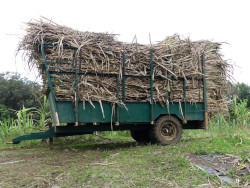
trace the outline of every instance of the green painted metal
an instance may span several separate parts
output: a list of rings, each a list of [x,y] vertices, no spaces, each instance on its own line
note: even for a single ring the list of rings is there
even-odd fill
[[[68,86],[70,87],[62,86],[57,86],[52,88],[56,88],[65,89],[70,88],[74,88],[76,87]]]
[[[81,73],[83,72],[77,74],[80,76],[84,76],[84,75],[88,76],[92,76],[109,77],[115,77],[118,75],[116,74],[99,73]],[[75,72],[71,72],[61,71],[60,72],[54,71],[50,71],[50,74],[65,75],[75,75]],[[126,79],[127,77],[142,78],[150,78],[150,75],[142,76],[144,75],[125,75]],[[172,76],[168,78],[171,80],[179,80],[183,81],[183,77],[178,77]],[[194,79],[195,80],[200,81],[204,80],[202,78],[198,78],[186,77],[186,80],[190,80]],[[154,79],[161,79],[163,80],[166,79],[160,76],[154,76]]]
[[[150,103],[151,101],[150,112],[151,110],[150,115],[150,120],[152,124],[153,120],[153,52],[151,48],[150,51],[150,91],[151,99]]]
[[[119,74],[118,73],[116,77],[116,81],[117,93],[117,100],[119,100]]]
[[[49,102],[50,106],[49,104],[52,119],[53,125],[57,125],[57,126],[59,125],[58,112],[57,114],[56,103],[54,101],[54,95],[53,97],[52,92],[50,92],[49,95],[48,100],[49,98]]]
[[[55,59],[57,58],[53,59],[48,58],[46,59],[48,63],[49,60],[51,63],[55,62],[58,62],[62,60],[59,58]],[[73,61],[71,59],[67,59],[67,62]],[[45,44],[44,47],[46,47]],[[52,62],[52,61],[53,61],[53,62]]]
[[[17,144],[21,142],[22,141],[26,140],[45,139],[57,137],[71,136],[76,135],[91,134],[95,131],[109,131],[114,130],[112,131],[132,130],[145,130],[149,128],[149,124],[140,124],[136,125],[132,124],[125,124],[120,126],[116,126],[112,128],[111,127],[110,125],[106,124],[102,125],[98,125],[94,126],[90,125],[76,126],[57,126],[56,132],[53,127],[51,128],[45,132],[33,133],[25,135],[20,136],[13,139],[12,140],[13,144]]]
[[[82,134],[90,134],[94,132],[95,131],[111,131],[112,128],[111,128],[110,124],[103,124],[101,125],[94,125],[96,126],[90,125],[74,126],[60,126],[57,128],[57,132],[55,134],[56,137],[58,137],[62,134],[68,133],[71,134],[77,133]],[[114,126],[113,129],[114,131],[125,130],[143,130],[148,129],[150,125],[148,124],[125,124],[118,126]]]
[[[170,103],[171,99],[171,97],[170,99],[171,95],[170,86],[170,82],[168,79],[168,100]],[[168,70],[167,72],[167,78],[170,79],[171,79],[171,74]]]
[[[117,90],[117,100],[119,100],[119,75],[118,73],[116,78]],[[120,105],[116,104],[116,122],[119,123],[119,106]]]
[[[207,88],[206,79],[206,75],[205,60],[205,56],[203,53],[202,58],[202,66],[203,80],[203,97],[204,107],[204,111],[207,112],[207,90],[206,86]]]
[[[125,64],[126,60],[125,53],[123,50],[122,57],[123,62],[121,63],[123,63],[122,70],[122,95],[123,93],[122,97],[122,101],[125,102],[126,101],[125,92],[125,82],[126,78],[125,73]]]
[[[27,140],[42,139],[52,138],[55,137],[54,128],[51,128],[45,132],[33,133],[27,135],[23,135],[15,138],[13,139],[12,140],[14,144],[18,144],[20,141]]]
[[[23,140],[41,139],[84,134],[89,134],[95,131],[126,130],[131,130],[148,129],[151,123],[156,120],[159,116],[168,114],[176,116],[181,120],[192,121],[204,121],[205,113],[207,109],[206,82],[205,58],[203,54],[202,58],[203,74],[203,79],[195,78],[195,80],[203,80],[203,96],[204,102],[190,103],[186,101],[186,79],[191,80],[192,78],[187,77],[185,78],[172,76],[168,70],[167,77],[172,80],[183,80],[183,88],[184,102],[180,103],[176,102],[170,102],[170,98],[171,90],[168,91],[169,108],[166,104],[162,105],[159,103],[153,103],[153,79],[164,79],[158,76],[153,77],[153,52],[151,48],[150,53],[150,75],[144,76],[125,75],[125,64],[126,60],[124,50],[122,54],[122,61],[123,67],[122,72],[123,76],[122,83],[122,99],[126,107],[116,105],[116,113],[112,113],[113,107],[111,103],[102,101],[102,105],[104,112],[104,118],[99,102],[93,102],[94,107],[88,102],[84,102],[85,109],[81,108],[83,106],[83,102],[78,100],[78,75],[84,75],[106,77],[116,77],[117,99],[120,99],[119,91],[120,89],[119,84],[119,74],[100,74],[82,73],[78,72],[77,66],[76,49],[65,45],[65,48],[73,49],[75,54],[75,65],[74,72],[56,71],[49,71],[44,49],[44,47],[57,47],[54,45],[42,45],[41,50],[45,66],[50,90],[49,99],[51,114],[54,127],[50,128],[48,131],[39,133],[33,133],[28,135],[24,135],[13,139],[13,143],[17,143]],[[125,94],[125,81],[126,77],[145,78],[150,78],[150,82],[151,102],[126,102]],[[52,85],[69,84],[69,83],[55,82],[51,81],[62,81],[64,80],[71,80],[76,82],[70,83],[75,85],[76,91],[75,93],[54,93]],[[69,101],[55,101],[55,94],[74,94],[76,98],[75,104]],[[57,78],[51,78],[50,74],[56,74],[75,75],[75,79]],[[74,123],[78,124],[77,122],[86,124],[79,126],[58,126],[63,123]],[[115,126],[111,128],[110,123],[112,122],[117,122],[119,126]],[[181,109],[184,113],[184,116],[181,112]]]
[[[71,79],[63,78],[51,78],[51,80],[74,80],[75,82],[75,79]]]
[[[65,69],[74,70],[76,68],[66,67],[61,67],[48,65],[48,68],[52,68]]]
[[[45,54],[44,45],[41,45],[41,49],[43,60],[44,58],[44,63],[47,77],[49,85],[51,98],[50,100],[52,101],[50,101],[54,107],[54,111],[56,112],[57,111],[55,103],[54,91],[53,90],[51,79],[48,68],[48,66]]]
[[[90,73],[78,72],[78,75],[81,76],[97,76],[104,77],[102,76],[111,77],[115,77],[118,75],[116,74],[99,73]],[[50,71],[50,74],[65,75],[75,75],[75,72],[71,72],[61,71],[60,72],[54,71]]]
[[[59,46],[56,44],[43,44],[43,47],[46,48],[56,48]],[[68,45],[63,45],[63,48],[66,49],[74,49],[76,48]],[[41,44],[42,44],[42,43],[41,42]],[[50,58],[50,60],[51,60],[51,59]]]
[[[53,93],[56,95],[72,95],[76,93],[74,93]]]
[[[184,109],[183,111],[184,115],[184,119],[186,116],[186,80],[184,77],[183,82],[183,90],[184,104]]]
[[[53,64],[51,63],[60,64],[71,64],[73,63],[63,62],[53,62],[47,61],[48,64]]]
[[[153,121],[162,114],[174,114],[181,119],[185,118],[187,120],[202,120],[203,118],[201,106],[205,106],[203,103],[187,104],[186,99],[186,79],[189,80],[193,79],[188,77],[185,79],[181,77],[176,77],[172,76],[168,70],[167,74],[168,78],[172,80],[182,80],[183,82],[184,102],[182,102],[180,107],[179,103],[170,103],[169,105],[169,112],[164,104],[163,108],[159,103],[153,104],[153,79],[164,79],[158,76],[153,77],[153,52],[150,48],[150,75],[144,76],[125,75],[125,65],[126,59],[124,50],[122,53],[122,71],[123,75],[122,80],[122,98],[128,110],[127,111],[125,107],[116,105],[116,113],[112,115],[112,107],[111,103],[103,102],[103,106],[105,118],[102,114],[100,106],[98,102],[94,102],[95,109],[87,102],[85,104],[85,109],[79,107],[83,105],[82,102],[75,102],[75,108],[71,102],[61,101],[57,101],[55,107],[59,111],[57,111],[60,124],[61,123],[71,123],[75,122],[94,123],[107,123],[111,121],[119,122],[123,123],[130,122],[141,122],[148,123]],[[150,78],[150,82],[151,102],[142,103],[138,102],[132,103],[126,103],[125,82],[126,77],[145,78]],[[53,74],[75,74],[75,80],[74,78],[76,89],[76,97],[78,97],[78,93],[77,84],[78,75],[85,75],[105,77],[105,76],[112,77],[116,77],[117,81],[116,85],[117,89],[117,99],[119,99],[119,74],[104,74],[82,73],[78,73],[77,68],[77,58],[75,58],[75,72],[71,72],[59,71],[61,72],[51,71],[48,73]],[[170,102],[170,91],[168,91],[168,98]],[[184,118],[180,111],[182,110],[184,113]],[[65,94],[74,94],[72,93],[62,93]],[[76,49],[72,47],[75,51],[76,54]]]
[[[78,120],[79,122],[78,115],[78,75],[77,60],[77,51],[75,48],[74,50],[75,66],[75,113],[76,111],[75,116],[75,121],[78,126]]]
[[[73,82],[52,82],[53,85],[60,85],[73,84],[75,85],[75,82],[71,83]]]
[[[151,104],[148,102],[130,102],[125,104],[128,110],[124,107],[120,106],[119,109],[119,121],[122,125],[122,123],[147,123],[151,122],[151,107],[150,109]],[[108,102],[102,102],[105,117],[103,117],[100,105],[98,102],[93,102],[95,108],[91,106],[92,105],[85,101],[85,111],[83,108],[79,108],[78,117],[79,115],[79,122],[90,123],[111,123],[112,108],[112,104]],[[57,101],[57,106],[59,119],[60,123],[74,123],[75,112],[74,111],[74,106],[71,102],[61,101]],[[162,106],[158,103],[153,104],[154,111],[153,112],[153,120],[157,119],[161,115],[171,113],[169,114],[174,114],[182,120],[183,118],[179,106],[179,102],[169,103],[169,112],[166,105]],[[204,103],[198,103],[194,104],[186,103],[186,120],[203,120],[204,116]],[[113,114],[112,121],[115,122],[117,117],[117,113]],[[83,102],[78,102],[78,107],[83,106]],[[181,103],[182,110],[184,107],[184,103]]]

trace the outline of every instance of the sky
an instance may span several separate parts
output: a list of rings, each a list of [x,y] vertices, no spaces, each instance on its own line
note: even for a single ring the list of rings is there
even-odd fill
[[[156,0],[152,1],[142,0],[74,0],[67,1],[61,0],[44,0],[40,1],[34,0],[10,0],[6,1],[1,1],[0,21],[1,25],[0,34],[0,39],[1,43],[0,48],[1,59],[0,66],[0,73],[8,71],[21,73],[23,77],[26,77],[34,81],[40,81],[35,70],[31,71],[29,70],[20,54],[16,56],[16,51],[18,44],[25,32],[25,23],[33,19],[39,19],[43,16],[59,24],[67,26],[81,31],[104,32],[119,34],[118,39],[125,42],[131,42],[136,34],[138,43],[149,44],[149,34],[150,32],[152,42],[162,41],[166,36],[170,36],[176,33],[192,39],[190,40],[211,40],[215,42],[226,42],[222,46],[221,52],[230,63],[234,65],[234,77],[236,82],[243,82],[250,85],[250,64],[249,60],[250,48],[250,25],[249,27],[250,13],[249,9],[250,5],[250,0],[162,0]]]

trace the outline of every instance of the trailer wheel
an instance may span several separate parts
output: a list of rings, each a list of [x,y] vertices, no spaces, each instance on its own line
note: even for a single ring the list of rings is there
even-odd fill
[[[158,119],[155,124],[152,128],[150,132],[150,138],[152,143],[156,143],[162,145],[168,145],[178,143],[182,135],[182,127],[178,119],[172,116],[165,115],[167,116],[163,116]]]
[[[130,133],[131,131],[131,135],[133,139],[139,143],[149,143],[151,141],[150,138],[149,134],[149,130],[131,130]]]

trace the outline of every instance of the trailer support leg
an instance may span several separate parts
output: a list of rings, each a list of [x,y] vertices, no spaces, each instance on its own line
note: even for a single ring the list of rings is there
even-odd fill
[[[208,130],[209,129],[208,118],[208,112],[205,112],[204,117],[204,121],[203,126],[205,130]]]
[[[49,138],[49,142],[50,150],[54,149],[53,148],[53,138]],[[52,128],[52,123],[47,124],[49,125],[49,129]]]
[[[49,142],[50,150],[54,149],[53,148],[53,138],[49,138]]]

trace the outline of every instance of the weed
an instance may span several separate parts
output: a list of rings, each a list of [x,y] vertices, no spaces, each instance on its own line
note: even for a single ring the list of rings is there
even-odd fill
[[[241,163],[239,168],[238,171],[240,171],[242,167],[242,166],[247,159],[249,158],[247,157],[245,157]]]
[[[5,143],[10,139],[17,136],[24,134],[26,134],[40,130],[46,128],[44,127],[45,123],[46,123],[50,121],[48,109],[49,108],[49,104],[48,99],[44,95],[43,102],[39,101],[40,105],[40,108],[26,108],[23,106],[22,110],[16,111],[16,119],[11,118],[7,118],[2,120],[0,120],[0,143],[4,144]],[[39,121],[38,121],[34,118],[35,114],[39,114]],[[36,143],[33,141],[29,142],[26,143]]]
[[[242,182],[245,182],[250,181],[250,174],[245,176],[244,176],[242,180],[244,181]]]
[[[196,155],[207,155],[208,153],[208,151],[206,149],[202,148],[200,149],[199,149],[193,153]]]
[[[105,158],[109,156],[109,151],[107,150],[106,149],[103,153],[103,158]]]
[[[36,97],[36,98],[40,105],[40,108],[36,108],[34,112],[35,114],[36,112],[39,116],[39,126],[41,129],[45,129],[45,125],[52,120],[50,118],[49,103],[48,99],[45,94],[42,101],[40,100]]]
[[[237,178],[235,170],[231,169],[230,169],[227,174],[228,175],[232,177],[233,178]]]

